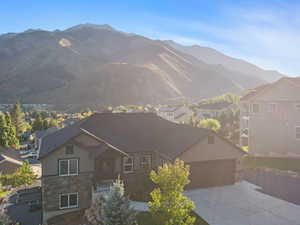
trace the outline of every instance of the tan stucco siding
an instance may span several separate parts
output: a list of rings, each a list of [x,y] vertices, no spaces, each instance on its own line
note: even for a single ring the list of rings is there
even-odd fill
[[[217,136],[213,136],[215,137],[215,143],[213,144],[208,144],[208,140],[207,138],[201,141],[185,152],[179,156],[179,158],[188,163],[189,162],[197,162],[213,160],[234,159],[238,159],[243,156],[243,154],[233,146],[227,142]]]
[[[88,151],[81,148],[74,144],[74,154],[66,154],[65,148],[65,144],[57,149],[44,158],[41,159],[42,167],[42,176],[57,175],[58,175],[58,160],[61,159],[75,158],[79,158],[79,171],[80,173],[85,172],[93,172],[94,170],[94,159],[90,156]],[[99,142],[91,137],[85,134],[83,134],[75,138],[75,140],[81,143],[88,144],[89,146],[94,145],[99,145]]]
[[[299,145],[300,147],[300,140],[296,140],[296,126],[300,126],[300,110],[296,108],[296,104],[300,104],[300,88],[289,81],[283,80],[273,85],[275,86],[261,93],[250,101],[250,105],[254,103],[259,104],[260,108],[259,113],[248,113],[242,110],[241,111],[241,130],[245,129],[245,124],[243,122],[243,117],[249,116],[249,154],[262,155],[271,155],[300,154]],[[269,109],[270,104],[275,104],[275,111],[271,113]]]

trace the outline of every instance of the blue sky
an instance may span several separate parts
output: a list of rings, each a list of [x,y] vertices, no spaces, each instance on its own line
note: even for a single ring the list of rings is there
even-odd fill
[[[180,43],[188,45],[197,44],[214,48],[228,55],[252,62],[264,68],[277,70],[288,75],[300,76],[300,2],[296,0],[245,0],[241,1],[235,0],[150,0],[146,1],[138,0],[121,0],[117,1],[107,0],[72,0],[54,0],[50,1],[32,0],[10,0],[1,2],[0,9],[0,33],[15,32],[20,32],[30,28],[38,28],[50,30],[67,28],[74,25],[84,23],[109,24],[120,30],[139,34],[156,39],[171,39]]]

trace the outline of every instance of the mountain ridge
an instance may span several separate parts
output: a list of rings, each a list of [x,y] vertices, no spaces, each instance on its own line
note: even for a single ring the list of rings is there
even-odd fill
[[[266,82],[273,82],[286,75],[284,75],[275,70],[266,70],[259,67],[242,59],[229,56],[212,48],[203,46],[195,45],[182,45],[171,40],[167,40],[164,42],[171,46],[180,51],[190,54],[199,59],[209,64],[219,64],[224,66],[229,69],[239,72],[242,74],[246,74],[251,75],[264,80]]]
[[[242,76],[237,72],[222,65],[214,65],[206,63],[194,56],[179,50],[160,40],[155,40],[139,35],[119,31],[108,25],[81,24],[62,30],[47,31],[39,29],[31,30],[26,32],[0,35],[0,102],[5,103],[20,100],[25,103],[74,104],[82,103],[107,105],[160,103],[175,99],[184,99],[195,100],[210,97],[228,92],[241,93],[244,89],[254,87],[265,82],[260,79],[246,75]]]

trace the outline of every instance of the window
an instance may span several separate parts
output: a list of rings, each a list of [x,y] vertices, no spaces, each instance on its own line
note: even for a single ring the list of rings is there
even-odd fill
[[[272,104],[268,104],[268,112],[272,113],[275,112],[276,112],[277,106],[277,104],[275,103],[270,103]]]
[[[70,144],[66,145],[66,154],[74,154],[74,148],[73,144]]]
[[[215,142],[215,137],[211,135],[209,136],[208,137],[208,144],[214,144]]]
[[[65,176],[78,175],[78,159],[65,159],[63,160],[59,160],[59,176]]]
[[[67,194],[61,194],[59,199],[60,203],[60,206],[59,204],[60,209],[63,209],[74,208],[78,207],[78,193],[69,193]]]
[[[300,126],[299,126],[295,128],[296,130],[296,139],[299,140],[300,140]]]
[[[141,157],[141,168],[147,169],[151,168],[151,155],[145,155]]]
[[[133,157],[124,157],[123,160],[123,169],[124,173],[129,173],[133,172],[133,168],[134,166],[133,161]]]
[[[254,113],[259,113],[260,111],[260,105],[256,103],[255,103],[251,105],[251,112]]]

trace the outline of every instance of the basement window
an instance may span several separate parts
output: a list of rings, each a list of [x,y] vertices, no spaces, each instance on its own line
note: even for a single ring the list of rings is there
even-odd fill
[[[59,198],[59,208],[62,209],[77,208],[78,206],[78,193],[70,193],[66,194],[61,194]]]

